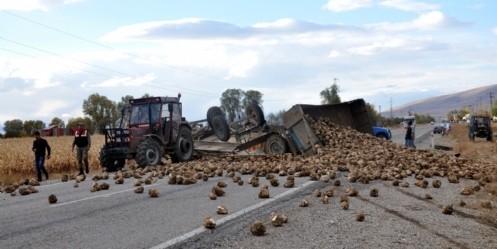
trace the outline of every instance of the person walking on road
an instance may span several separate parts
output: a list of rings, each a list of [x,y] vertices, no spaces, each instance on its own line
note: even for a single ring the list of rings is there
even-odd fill
[[[80,175],[84,175],[84,171],[83,165],[88,175],[89,171],[88,152],[91,146],[91,140],[90,135],[87,129],[85,129],[85,124],[83,123],[79,123],[78,128],[75,132],[75,137],[72,146],[72,150],[73,152],[76,145],[77,149],[77,153],[76,153],[78,165],[80,171]]]
[[[35,164],[37,175],[37,179],[38,181],[42,181],[42,171],[45,176],[47,181],[49,179],[49,175],[45,167],[44,166],[45,158],[50,160],[51,153],[51,149],[47,141],[44,139],[40,137],[40,132],[35,130],[34,135],[35,139],[33,142],[32,150],[35,154]]]
[[[412,122],[410,121],[409,121],[406,129],[405,140],[405,146],[408,147],[414,147],[413,140]]]

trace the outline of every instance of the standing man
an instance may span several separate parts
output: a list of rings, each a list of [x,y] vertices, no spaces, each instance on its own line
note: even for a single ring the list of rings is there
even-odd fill
[[[35,130],[34,135],[35,139],[33,142],[32,150],[35,154],[35,165],[37,173],[37,177],[38,181],[42,181],[42,171],[48,181],[49,177],[47,170],[44,166],[45,158],[46,155],[47,160],[50,159],[51,152],[51,148],[46,140],[40,137],[40,132]]]
[[[413,140],[412,123],[410,120],[406,129],[405,142],[405,146],[408,147],[414,147]]]
[[[80,175],[84,175],[83,168],[83,162],[85,167],[87,175],[89,173],[88,152],[90,148],[91,144],[91,140],[90,135],[87,129],[85,129],[85,124],[83,123],[79,123],[78,128],[75,132],[75,137],[72,146],[72,151],[74,151],[74,147],[77,146],[77,160],[80,172]]]

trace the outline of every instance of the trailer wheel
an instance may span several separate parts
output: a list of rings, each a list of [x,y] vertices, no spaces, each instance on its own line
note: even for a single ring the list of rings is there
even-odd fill
[[[106,169],[107,172],[113,172],[118,170],[124,167],[125,163],[125,159],[116,159],[111,157],[107,152],[107,147],[103,146],[100,152],[99,159],[101,167]]]
[[[213,127],[213,122],[212,122],[214,117],[219,115],[223,117],[225,117],[225,115],[222,110],[222,109],[217,106],[213,106],[209,108],[207,112],[207,120],[209,127]]]
[[[493,141],[493,135],[491,131],[487,136],[487,141]]]
[[[287,149],[287,144],[284,138],[277,134],[271,134],[265,143],[265,151],[267,154],[274,155],[281,155],[286,153]]]
[[[174,152],[175,153],[170,155],[171,157],[172,162],[175,163],[187,161],[191,160],[192,156],[193,156],[194,142],[192,136],[191,130],[187,128],[181,128],[179,131],[177,139],[175,145]]]
[[[161,147],[156,141],[151,138],[146,138],[139,143],[136,156],[136,160],[137,164],[141,167],[150,166],[154,166],[159,164],[163,154],[162,151]]]
[[[228,141],[230,137],[230,130],[229,126],[227,122],[223,116],[217,115],[218,116],[214,116],[212,120],[212,127],[215,134],[221,141]]]
[[[261,126],[266,122],[264,116],[263,112],[259,105],[258,105],[254,103],[250,103],[246,106],[245,111],[246,115],[250,122],[255,125],[257,126]]]

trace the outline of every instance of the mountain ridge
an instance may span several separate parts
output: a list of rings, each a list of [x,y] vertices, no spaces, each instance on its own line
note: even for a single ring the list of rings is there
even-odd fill
[[[392,108],[392,111],[387,111],[381,112],[381,115],[385,117],[401,117],[410,114],[429,115],[438,120],[447,116],[448,113],[454,110],[459,110],[466,109],[472,113],[484,111],[490,111],[490,106],[497,101],[497,84],[493,84],[455,93],[443,95],[412,101]]]

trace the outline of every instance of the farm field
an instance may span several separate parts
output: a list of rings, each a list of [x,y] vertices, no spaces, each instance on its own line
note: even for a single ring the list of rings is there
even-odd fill
[[[34,137],[26,137],[24,138],[0,139],[0,186],[17,182],[22,179],[35,177],[36,172],[34,165],[34,154],[31,149]],[[70,174],[78,171],[75,152],[70,151],[74,137],[70,136],[62,136],[60,137],[44,137],[48,142],[52,150],[52,154],[50,159],[45,161],[45,165],[52,179],[56,179],[61,174]],[[95,135],[91,137],[92,143],[89,154],[89,159],[90,167],[92,171],[100,169],[99,160],[99,153],[105,138],[103,135]]]

